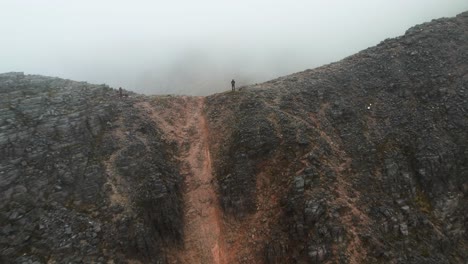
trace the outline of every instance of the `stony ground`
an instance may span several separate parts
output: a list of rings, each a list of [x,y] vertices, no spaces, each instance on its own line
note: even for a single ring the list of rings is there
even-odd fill
[[[0,263],[466,263],[468,259],[468,235],[466,231],[468,199],[468,12],[454,18],[437,20],[409,29],[404,36],[388,40],[339,62],[230,92],[204,97],[170,96],[143,96],[129,93],[123,98],[117,97],[117,91],[105,86],[19,73],[0,74]]]
[[[184,178],[183,191],[184,217],[184,233],[183,246],[178,248],[168,250],[168,263],[231,263],[227,258],[224,238],[221,229],[222,213],[217,199],[215,180],[213,176],[211,158],[208,139],[210,132],[207,127],[204,111],[205,99],[201,97],[181,97],[165,98],[157,97],[136,105],[145,110],[164,132],[169,142],[174,143],[179,151],[177,157],[180,164],[180,173]]]

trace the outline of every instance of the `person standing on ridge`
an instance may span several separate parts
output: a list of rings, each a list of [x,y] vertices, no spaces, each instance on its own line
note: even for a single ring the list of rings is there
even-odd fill
[[[233,78],[231,82],[232,87],[232,91],[235,91],[235,81]]]
[[[119,87],[119,96],[121,99],[123,95],[122,90],[122,89],[123,88]]]

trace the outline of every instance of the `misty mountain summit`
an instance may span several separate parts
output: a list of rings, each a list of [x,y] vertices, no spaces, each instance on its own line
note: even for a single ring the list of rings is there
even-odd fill
[[[422,263],[467,263],[468,155],[468,11],[455,17],[439,19],[410,28],[403,36],[387,40],[338,62],[249,86],[240,93],[221,93],[204,97],[135,95],[122,100],[122,88],[118,91],[107,86],[21,73],[0,73],[0,263]]]

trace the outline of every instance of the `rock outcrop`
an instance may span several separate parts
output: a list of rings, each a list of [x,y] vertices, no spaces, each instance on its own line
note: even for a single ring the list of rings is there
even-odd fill
[[[129,93],[123,98],[108,86],[19,73],[0,74],[0,262],[11,263],[181,263],[326,263],[465,263],[468,259],[468,235],[466,231],[468,198],[468,12],[453,18],[435,20],[409,29],[404,36],[388,40],[338,62],[255,85],[244,87],[238,92],[228,92],[201,98],[170,96],[145,96]],[[215,230],[200,232],[210,226]]]
[[[10,73],[0,75],[2,121],[0,139],[1,149],[0,188],[1,230],[0,243],[2,259],[8,263],[14,262],[23,263],[35,262],[42,263],[103,263],[111,258],[118,262],[131,259],[159,262],[164,262],[163,245],[178,245],[182,238],[182,209],[180,185],[181,180],[173,154],[174,149],[163,141],[161,132],[146,113],[133,106],[141,97],[119,98],[117,92],[104,85],[93,85],[54,78]]]

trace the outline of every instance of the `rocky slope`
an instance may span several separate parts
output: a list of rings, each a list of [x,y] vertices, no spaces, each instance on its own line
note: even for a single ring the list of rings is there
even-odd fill
[[[454,18],[437,20],[409,29],[404,36],[388,40],[339,62],[230,92],[204,97],[160,96],[142,96],[131,93],[120,99],[116,91],[106,86],[18,73],[0,74],[0,262],[9,263],[464,263],[468,261],[467,211],[468,205],[468,12]]]

